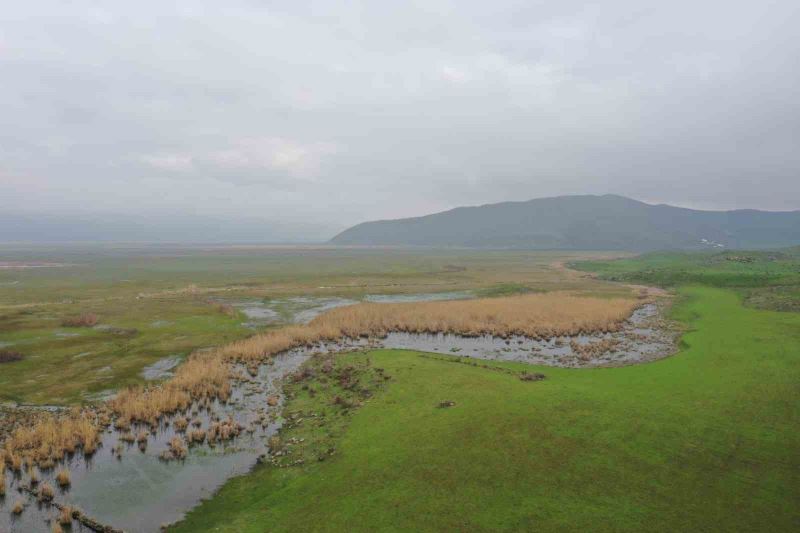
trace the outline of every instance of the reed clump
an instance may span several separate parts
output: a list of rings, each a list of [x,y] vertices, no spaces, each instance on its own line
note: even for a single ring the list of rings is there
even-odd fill
[[[73,507],[66,505],[61,508],[58,518],[58,523],[63,526],[69,526],[72,524],[73,514]]]
[[[49,483],[45,482],[41,486],[38,491],[38,500],[41,502],[49,502],[53,500],[55,494],[53,487]]]
[[[29,426],[21,426],[15,429],[4,443],[4,461],[12,470],[20,471],[23,462],[46,469],[52,467],[54,461],[58,461],[80,449],[93,452],[99,441],[99,427],[91,415],[74,409],[71,412],[61,416],[46,414],[38,418],[36,422]]]
[[[176,436],[169,441],[169,452],[172,458],[179,459],[184,459],[188,452],[187,448],[183,441],[180,437]]]
[[[244,427],[229,417],[227,420],[221,421],[216,421],[211,423],[206,433],[206,437],[208,441],[212,445],[217,442],[223,442],[231,440],[240,434]]]
[[[195,444],[201,444],[205,441],[206,437],[206,431],[199,429],[194,429],[187,433],[187,440],[190,445]]]
[[[603,355],[604,354],[616,350],[622,342],[617,339],[608,339],[601,339],[590,343],[582,344],[574,340],[570,341],[570,347],[573,353],[581,359],[586,360]]]
[[[29,482],[32,487],[38,484],[40,480],[39,475],[37,470],[34,466],[30,466],[29,469]]]
[[[176,432],[183,432],[188,428],[189,422],[186,417],[181,416],[176,418],[173,422],[173,426]]]
[[[56,477],[56,481],[59,486],[63,488],[68,487],[71,483],[71,479],[69,470],[65,468],[58,470]]]

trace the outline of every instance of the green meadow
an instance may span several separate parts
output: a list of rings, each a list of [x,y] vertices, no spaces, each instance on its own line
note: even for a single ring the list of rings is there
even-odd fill
[[[746,305],[767,309],[787,311],[800,311],[800,247],[768,251],[744,251],[734,250],[718,252],[659,252],[611,261],[579,261],[572,264],[572,268],[597,274],[600,279],[612,281],[632,282],[669,287],[677,287],[689,284],[698,284],[731,289],[742,295]]]
[[[516,371],[530,369],[546,374],[544,381],[527,382],[510,373],[408,351],[383,350],[345,356],[339,363],[357,365],[368,357],[373,366],[382,368],[391,379],[360,407],[328,418],[336,452],[324,461],[298,449],[304,465],[287,468],[263,465],[250,474],[231,480],[216,496],[190,513],[175,531],[513,531],[791,531],[800,521],[800,315],[747,308],[735,291],[692,285],[680,288],[672,314],[687,327],[679,354],[653,363],[622,368],[573,370],[510,364],[490,364]],[[308,395],[299,389],[286,412],[317,412],[330,408],[330,398],[323,394]],[[299,440],[305,432],[312,442],[324,426],[307,418],[285,434]],[[456,402],[453,407],[439,408],[442,399]]]

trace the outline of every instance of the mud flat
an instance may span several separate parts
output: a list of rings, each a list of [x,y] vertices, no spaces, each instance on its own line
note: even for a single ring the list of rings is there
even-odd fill
[[[177,354],[159,360],[152,364],[147,366],[142,370],[141,375],[145,380],[150,381],[164,379],[172,376],[173,374],[172,370],[179,365],[183,358],[181,355]]]

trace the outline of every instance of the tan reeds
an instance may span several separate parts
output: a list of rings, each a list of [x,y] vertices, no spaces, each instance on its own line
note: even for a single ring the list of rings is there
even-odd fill
[[[99,428],[91,418],[74,410],[65,416],[57,417],[51,414],[47,414],[39,418],[37,422],[30,426],[23,426],[16,429],[6,440],[4,444],[5,452],[5,462],[12,470],[20,471],[23,459],[31,464],[38,464],[42,469],[51,465],[53,460],[57,461],[63,459],[65,455],[76,452],[79,448],[93,450],[97,445]]]
[[[66,505],[61,508],[58,519],[58,523],[63,526],[68,526],[72,524],[73,514],[73,509],[70,505]]]
[[[64,468],[57,472],[56,477],[56,481],[59,486],[63,488],[68,487],[71,483],[70,471]]]
[[[184,442],[180,437],[176,436],[169,441],[169,451],[173,458],[179,459],[183,459],[187,456],[188,451]]]
[[[353,337],[364,334],[381,335],[394,331],[418,333],[453,333],[465,335],[492,335],[497,336],[522,335],[534,338],[547,338],[557,335],[574,335],[582,333],[616,331],[637,306],[642,304],[632,299],[603,299],[577,296],[561,293],[546,293],[515,296],[511,297],[453,301],[437,301],[412,304],[390,304],[370,303],[338,308],[318,317],[312,322],[311,326],[338,329],[346,336]]]
[[[206,438],[206,431],[199,429],[195,429],[190,431],[187,435],[187,439],[190,444],[200,443],[200,444],[204,442]]]
[[[41,486],[38,491],[38,500],[41,502],[48,502],[53,500],[54,496],[54,490],[52,486],[48,482],[44,482]]]
[[[188,428],[189,422],[187,418],[181,416],[176,418],[173,422],[173,426],[176,432],[183,432]]]
[[[227,359],[249,362],[265,358],[295,347],[362,336],[382,336],[395,331],[417,333],[451,333],[471,336],[484,335],[504,336],[521,335],[536,338],[547,338],[559,335],[575,335],[580,333],[617,331],[625,320],[641,302],[633,299],[606,299],[575,296],[562,293],[545,293],[500,298],[391,304],[377,303],[365,303],[334,309],[314,319],[311,323],[274,330],[232,343],[218,352]]]

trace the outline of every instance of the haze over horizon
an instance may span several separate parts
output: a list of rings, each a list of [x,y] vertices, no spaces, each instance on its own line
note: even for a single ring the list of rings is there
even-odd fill
[[[179,2],[171,7],[148,0],[126,9],[88,1],[7,5],[0,17],[0,209],[6,217],[106,220],[146,219],[178,234],[192,234],[191,219],[225,219],[244,229],[260,220],[276,228],[277,240],[315,240],[362,221],[424,215],[460,206],[575,194],[619,194],[644,201],[701,209],[800,210],[800,105],[794,92],[800,84],[800,10],[795,2],[678,2],[647,7],[631,0],[614,0],[598,5],[578,1],[533,5],[527,2],[325,3]]]

